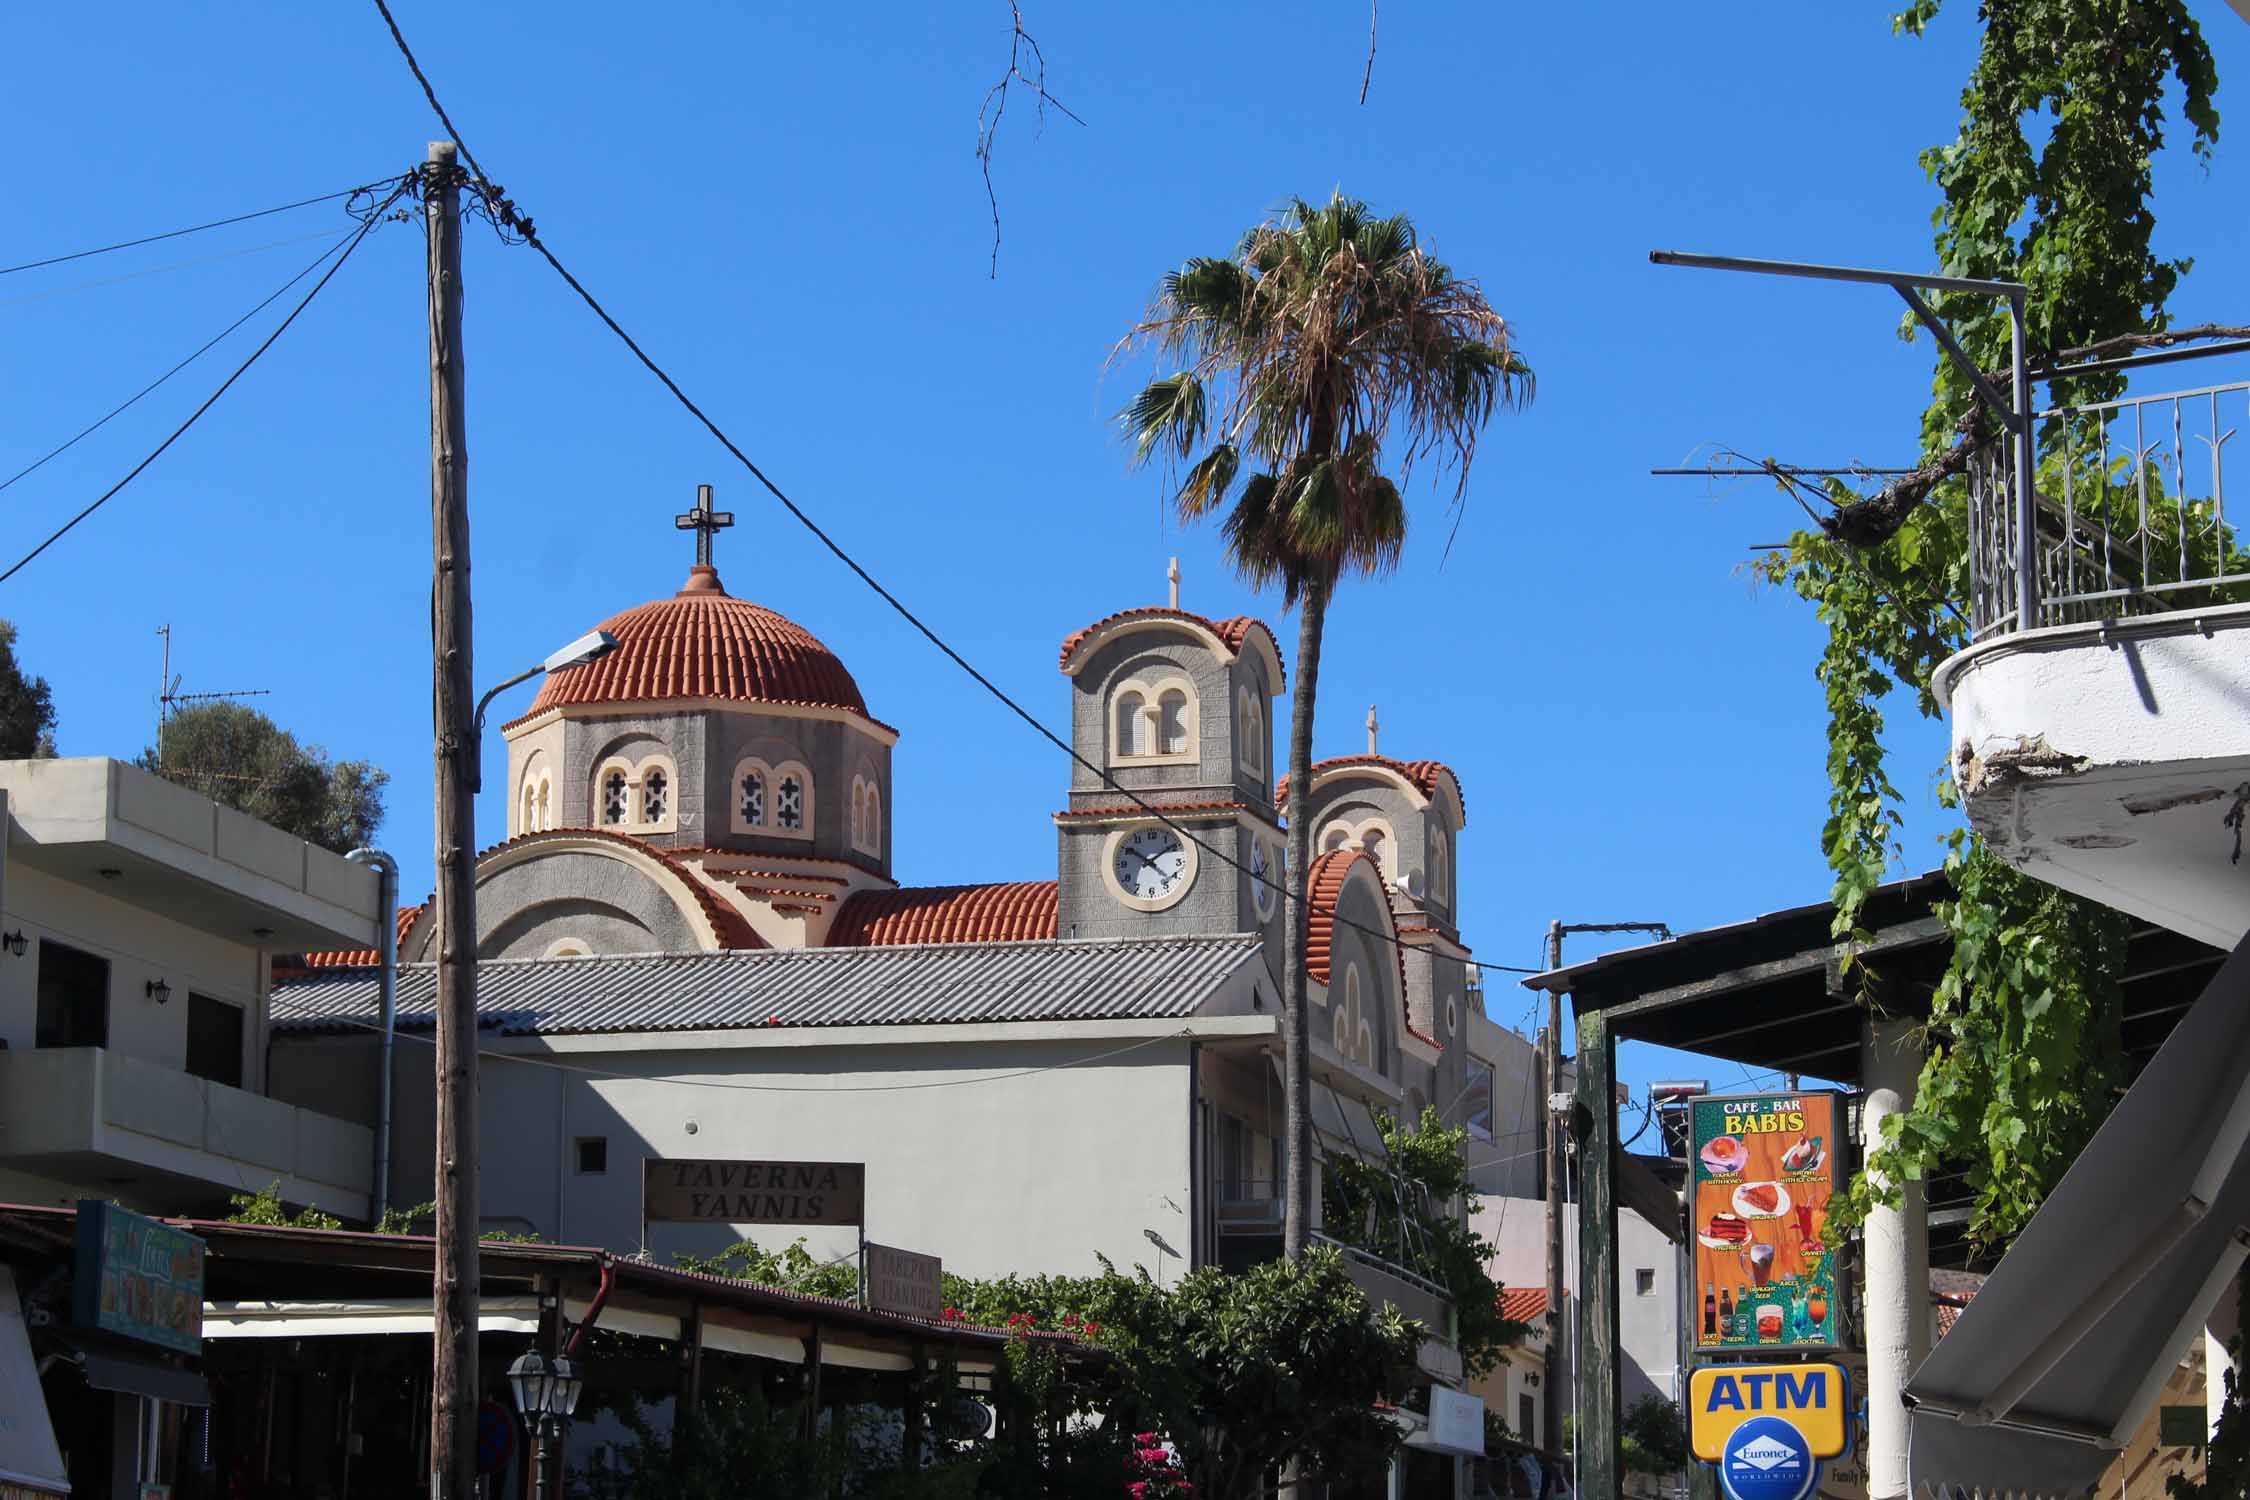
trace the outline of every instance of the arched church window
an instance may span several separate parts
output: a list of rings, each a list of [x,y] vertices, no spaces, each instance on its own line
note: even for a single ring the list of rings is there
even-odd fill
[[[1377,829],[1365,829],[1361,835],[1361,846],[1364,852],[1375,859],[1380,870],[1387,880],[1391,874],[1391,855],[1389,843],[1382,831]]]
[[[1447,836],[1443,829],[1433,827],[1430,834],[1429,867],[1429,889],[1432,899],[1450,904],[1450,877]]]
[[[1188,750],[1188,698],[1184,691],[1173,689],[1164,692],[1159,699],[1160,742],[1162,753],[1169,755],[1185,754]]]
[[[521,801],[516,831],[520,834],[537,831],[537,790],[535,782],[527,781],[522,788]]]
[[[748,827],[762,827],[766,820],[766,784],[764,774],[758,770],[746,770],[740,777],[738,787],[738,811],[740,823]]]
[[[863,779],[854,777],[849,814],[849,837],[853,848],[863,848],[865,843],[863,829],[867,788]]]
[[[1137,757],[1150,753],[1146,743],[1145,699],[1138,692],[1125,692],[1118,697],[1116,705],[1116,735],[1117,755],[1121,757]]]
[[[1327,853],[1345,848],[1351,840],[1351,830],[1344,824],[1336,823],[1328,826],[1322,833],[1320,843],[1320,852]]]
[[[794,773],[782,777],[778,786],[776,801],[776,821],[779,827],[790,830],[801,830],[805,825],[805,788],[803,779]]]
[[[1244,770],[1263,780],[1267,741],[1264,712],[1256,695],[1246,690],[1238,699],[1238,732],[1241,743],[1239,762]]]
[[[882,845],[882,817],[880,793],[871,783],[867,790],[867,798],[865,822],[865,849],[871,854],[880,856]]]
[[[623,770],[612,770],[603,779],[602,818],[605,825],[621,825],[626,822],[628,813],[628,782]]]
[[[666,820],[668,805],[668,779],[662,768],[651,768],[644,776],[642,784],[642,822],[646,824],[659,824]]]
[[[538,785],[534,819],[537,829],[544,831],[554,827],[551,797],[551,781],[543,775]]]

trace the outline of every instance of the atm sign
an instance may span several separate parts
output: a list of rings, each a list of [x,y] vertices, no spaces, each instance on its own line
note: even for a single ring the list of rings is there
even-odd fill
[[[1690,1436],[1693,1455],[1706,1462],[1719,1462],[1729,1437],[1748,1419],[1760,1416],[1783,1417],[1802,1434],[1813,1458],[1839,1457],[1848,1448],[1849,1406],[1846,1373],[1835,1364],[1747,1365],[1710,1365],[1692,1370],[1689,1386]]]

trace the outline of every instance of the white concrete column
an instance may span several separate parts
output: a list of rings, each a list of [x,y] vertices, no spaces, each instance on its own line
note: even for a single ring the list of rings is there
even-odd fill
[[[1904,1184],[1899,1208],[1879,1208],[1870,1213],[1864,1226],[1865,1331],[1868,1356],[1868,1481],[1871,1500],[1893,1500],[1909,1493],[1907,1415],[1901,1396],[1907,1379],[1928,1352],[1930,1321],[1926,1195],[1921,1183]],[[1881,1121],[1910,1105],[1923,1060],[1923,1049],[1916,1025],[1906,1020],[1870,1020],[1862,1041],[1862,1146],[1870,1151],[1881,1141]]]
[[[2224,1401],[2226,1373],[2236,1368],[2228,1349],[2228,1342],[2237,1332],[2239,1321],[2239,1304],[2236,1289],[2230,1285],[2210,1315],[2203,1338],[2206,1420],[2206,1432],[2215,1432]]]

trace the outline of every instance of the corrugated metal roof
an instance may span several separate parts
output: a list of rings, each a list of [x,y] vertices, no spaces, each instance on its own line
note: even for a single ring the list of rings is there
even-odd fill
[[[1042,941],[496,961],[479,964],[480,1023],[488,1029],[519,1035],[746,1028],[1180,1017],[1191,1015],[1259,952],[1262,942],[1255,934],[1123,940]],[[349,1032],[378,1020],[376,974],[362,971],[310,976],[276,986],[270,1007],[275,1030]],[[435,966],[401,965],[398,984],[398,1024],[408,1030],[434,1025]]]

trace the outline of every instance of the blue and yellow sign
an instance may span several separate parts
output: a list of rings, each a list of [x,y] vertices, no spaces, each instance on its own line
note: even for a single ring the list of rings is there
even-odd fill
[[[1693,1369],[1689,1384],[1690,1449],[1701,1461],[1719,1463],[1725,1458],[1731,1438],[1754,1417],[1782,1418],[1802,1436],[1811,1456],[1820,1460],[1840,1456],[1849,1446],[1850,1408],[1847,1373],[1834,1363],[1772,1365],[1724,1364]]]
[[[205,1246],[200,1238],[99,1200],[79,1201],[73,1279],[73,1323],[191,1355],[201,1351]]]

